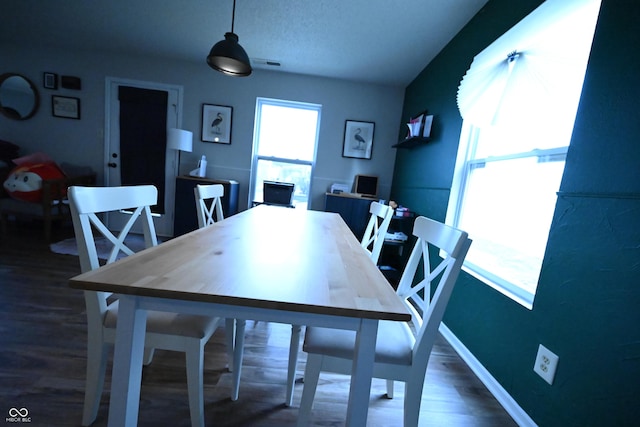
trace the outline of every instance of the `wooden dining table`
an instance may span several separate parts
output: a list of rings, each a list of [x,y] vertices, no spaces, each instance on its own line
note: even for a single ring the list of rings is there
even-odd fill
[[[319,326],[358,331],[346,420],[348,426],[366,426],[378,324],[379,320],[410,321],[410,314],[404,305],[339,215],[332,213],[261,205],[235,215],[206,228],[199,229],[105,266],[70,279],[70,286],[77,289],[117,293],[120,302],[115,345],[108,425],[114,427],[137,425],[147,310],[154,310],[276,322],[295,325]]]

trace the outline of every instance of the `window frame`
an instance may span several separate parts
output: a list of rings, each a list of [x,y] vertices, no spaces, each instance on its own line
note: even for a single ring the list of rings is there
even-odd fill
[[[306,205],[308,210],[310,205],[313,185],[313,179],[317,157],[318,145],[321,121],[322,105],[318,104],[269,98],[261,97],[256,97],[256,104],[253,139],[252,158],[250,176],[250,182],[248,194],[248,205],[252,206],[255,197],[257,186],[256,182],[258,162],[261,160],[277,162],[297,165],[310,166],[311,170],[310,175],[308,200]],[[261,122],[262,118],[261,114],[263,105],[265,105],[312,110],[317,112],[316,132],[312,160],[305,160],[262,155],[259,154],[259,138]]]
[[[568,148],[570,142],[601,4],[601,0],[547,0],[474,57],[458,88],[457,101],[463,121],[446,217],[447,224],[455,226],[465,222],[460,212],[464,207],[464,195],[471,182],[472,165],[486,164],[490,161],[509,161],[532,157],[543,158],[545,162],[562,160],[565,168]],[[539,123],[546,123],[549,129],[560,129],[556,143],[550,148],[538,149],[522,148],[523,152],[492,157],[487,152],[485,161],[476,157],[476,148],[483,128],[496,125],[503,129],[512,128],[516,134],[530,125],[533,117]],[[529,282],[520,286],[497,277],[498,271],[490,272],[472,264],[468,255],[462,269],[527,308],[532,310],[540,273],[534,289]],[[477,241],[501,244],[500,237],[493,240],[484,233]],[[562,133],[565,120],[572,120],[566,141]],[[551,218],[544,217],[552,227],[554,211]],[[566,27],[575,29],[567,37]],[[544,261],[544,252],[540,261],[540,272]],[[487,264],[497,265],[487,258]],[[549,232],[545,238],[548,245]],[[561,175],[557,187],[561,186]],[[577,84],[565,84],[570,81]],[[472,122],[480,126],[474,127]]]
[[[464,200],[470,173],[476,165],[483,165],[491,162],[515,160],[526,158],[557,157],[562,157],[562,161],[566,161],[566,156],[568,149],[568,145],[544,149],[537,149],[498,156],[476,157],[476,149],[481,129],[464,120],[460,140],[460,146],[458,150],[445,222],[454,227],[458,227]],[[480,266],[474,264],[465,258],[462,269],[470,275],[527,308],[532,310],[535,295],[522,287],[496,275]]]

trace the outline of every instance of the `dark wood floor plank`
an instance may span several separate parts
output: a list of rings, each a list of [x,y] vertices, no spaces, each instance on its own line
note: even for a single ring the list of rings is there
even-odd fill
[[[77,257],[51,253],[42,236],[40,224],[10,224],[7,234],[0,236],[0,298],[3,308],[0,312],[0,409],[7,416],[9,408],[28,408],[32,426],[79,426],[81,421],[86,363],[86,319],[82,292],[69,288],[67,280],[80,271]],[[227,370],[224,330],[218,330],[206,347],[204,375],[205,417],[207,426],[233,427],[248,426],[294,426],[303,385],[298,379],[295,389],[294,408],[284,406],[286,376],[290,326],[261,322],[247,322],[246,346],[239,400],[233,403],[229,398],[232,376]],[[443,339],[438,338],[427,373],[419,426],[457,427],[515,426],[514,422]],[[157,350],[152,364],[144,368],[141,394],[139,426],[190,426],[184,354]],[[322,373],[312,416],[314,426],[343,426],[349,389],[349,377]],[[385,381],[373,379],[368,426],[400,426],[402,422],[403,385],[397,382],[394,400],[387,399]],[[111,365],[109,361],[106,383],[98,418],[93,425],[106,427]],[[54,237],[59,240],[72,236],[69,227],[55,230]],[[302,352],[297,374],[300,379],[304,368],[304,354]]]

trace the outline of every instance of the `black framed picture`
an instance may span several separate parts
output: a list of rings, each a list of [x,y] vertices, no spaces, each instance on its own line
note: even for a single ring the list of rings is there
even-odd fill
[[[202,111],[202,131],[201,140],[204,142],[211,142],[225,144],[231,144],[231,128],[233,108],[229,106],[225,106],[209,104],[203,104]]]
[[[52,115],[56,117],[75,119],[80,119],[80,98],[58,96],[52,95]]]
[[[48,72],[44,72],[46,73],[43,73],[43,87],[47,89],[57,90],[58,86],[58,78],[57,74]]]
[[[81,80],[79,77],[71,76],[67,76],[63,75],[60,79],[61,83],[61,87],[63,88],[75,90],[81,90]]]
[[[344,157],[366,159],[371,159],[375,124],[374,122],[368,122],[347,120],[345,124],[345,128],[343,146],[343,151],[342,156]]]

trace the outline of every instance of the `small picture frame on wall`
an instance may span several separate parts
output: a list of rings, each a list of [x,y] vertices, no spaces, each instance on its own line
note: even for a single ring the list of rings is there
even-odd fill
[[[231,144],[231,129],[233,108],[229,106],[225,106],[209,104],[203,104],[202,111],[202,131],[201,140],[204,142],[210,142],[224,144]]]
[[[77,90],[81,90],[81,79],[78,77],[72,76],[68,76],[62,75],[60,81],[61,79],[61,87],[66,89]]]
[[[52,95],[52,115],[55,117],[67,118],[72,119],[80,119],[80,98],[58,96]]]
[[[370,122],[347,120],[346,119],[343,146],[342,157],[365,159],[371,159],[375,124],[374,122]]]
[[[57,74],[48,72],[44,72],[43,75],[43,87],[47,89],[57,90],[58,86],[58,78]]]

